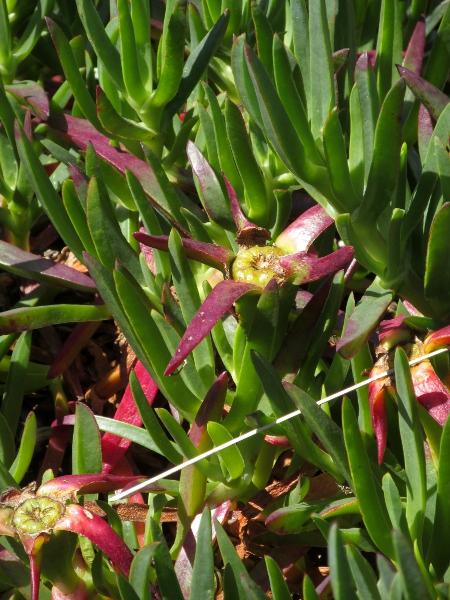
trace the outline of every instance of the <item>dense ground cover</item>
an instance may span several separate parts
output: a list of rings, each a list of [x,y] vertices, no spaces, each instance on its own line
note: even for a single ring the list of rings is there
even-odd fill
[[[0,592],[3,598],[223,599],[354,598],[449,598],[449,453],[450,369],[446,348],[450,341],[450,186],[448,73],[450,69],[450,4],[439,0],[165,0],[0,0]],[[168,476],[158,474],[220,446],[212,453]],[[151,478],[157,479],[128,494],[114,494]],[[261,431],[223,449],[228,442],[261,427]],[[273,421],[299,409],[289,420]]]

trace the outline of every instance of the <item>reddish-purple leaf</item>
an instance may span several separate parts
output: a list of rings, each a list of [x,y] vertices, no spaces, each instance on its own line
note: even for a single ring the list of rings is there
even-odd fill
[[[8,243],[0,240],[0,264],[4,269],[20,276],[39,281],[66,287],[85,292],[95,292],[96,288],[95,284],[89,276],[63,264],[56,263],[49,259],[27,252]]]
[[[403,323],[406,315],[400,315],[392,319],[386,320],[381,322],[377,330],[379,344],[382,345],[385,350],[389,350],[400,343],[404,343],[413,339],[413,334],[412,329]]]
[[[41,464],[37,480],[39,482],[41,481],[44,474],[50,468],[54,475],[58,473],[63,461],[64,455],[68,445],[72,438],[72,428],[66,425],[58,424],[53,423],[51,428],[50,437],[47,446],[44,458]]]
[[[248,227],[252,227],[256,225],[247,220],[247,219],[241,208],[237,195],[234,189],[224,173],[222,173],[225,184],[227,189],[228,195],[230,201],[230,205],[234,221],[238,230]]]
[[[36,82],[29,80],[23,80],[11,84],[5,85],[5,90],[15,97],[16,100],[22,105],[30,109],[36,117],[45,121],[48,117],[50,112],[48,99],[46,94],[42,87]]]
[[[308,250],[314,240],[328,227],[334,222],[332,218],[328,216],[324,210],[320,205],[316,205],[306,211],[301,215],[278,236],[274,243],[274,245],[291,254]]]
[[[391,380],[378,380],[369,384],[369,397],[372,427],[375,434],[377,445],[377,452],[378,464],[381,465],[382,463],[387,441],[387,433],[388,427],[386,409],[386,382]],[[377,374],[376,367],[372,370],[371,375],[373,376]]]
[[[101,442],[103,473],[109,473],[117,464],[123,456],[130,445],[131,441],[107,432],[103,436]],[[115,420],[131,424],[138,427],[142,426],[142,420],[135,404],[130,385],[128,384],[114,417]],[[142,364],[138,361],[134,367],[134,371],[138,379],[144,393],[150,405],[152,405],[158,391],[158,387]]]
[[[206,336],[223,315],[228,311],[235,301],[248,292],[261,293],[263,289],[255,285],[248,283],[227,280],[219,283],[206,298],[199,310],[187,328],[173,357],[169,363],[164,374],[168,375],[172,374],[191,352]]]
[[[228,376],[227,372],[222,372],[217,378],[214,383],[208,391],[199,409],[189,433],[189,437],[193,444],[199,449],[204,438],[209,437],[207,433],[207,425],[209,421],[220,421],[228,386]]]
[[[450,101],[446,95],[433,85],[415,73],[401,66],[397,65],[398,73],[405,79],[406,83],[413,93],[416,98],[426,107],[435,121],[437,121],[441,113]]]
[[[356,54],[357,60],[357,68],[362,71],[368,70],[369,66],[369,61],[372,69],[375,69],[376,57],[376,53],[377,52],[374,50]]]
[[[403,66],[418,75],[420,75],[424,53],[426,34],[426,25],[424,16],[422,15],[416,25],[403,59]]]
[[[104,473],[96,474],[80,474],[61,476],[48,481],[39,487],[36,493],[37,497],[48,496],[57,499],[75,498],[76,494],[100,493],[114,491],[121,488],[130,483],[143,478],[140,476],[117,476]]]
[[[117,169],[124,176],[129,169],[136,177],[149,197],[150,203],[166,216],[183,234],[189,236],[179,225],[169,213],[165,207],[166,203],[163,192],[150,165],[133,155],[127,152],[110,145],[110,140],[101,134],[85,119],[80,119],[66,115],[56,115],[49,119],[50,126],[64,134],[82,150],[85,150],[90,142],[98,155]]]
[[[429,145],[431,139],[434,131],[435,122],[432,117],[430,113],[424,105],[420,104],[419,110],[418,121],[418,143],[420,156],[423,164],[425,161],[425,159]]]
[[[230,263],[235,256],[233,252],[224,247],[214,244],[207,243],[185,238],[180,238],[187,257],[188,258],[205,264],[222,271],[226,276],[229,272]],[[133,235],[136,240],[143,244],[159,250],[168,251],[168,243],[169,237],[164,235],[160,236],[153,236],[143,232],[136,232]]]
[[[124,575],[128,577],[133,556],[128,547],[119,535],[113,530],[111,526],[100,517],[92,513],[82,506],[74,504],[70,504],[65,507],[65,512],[62,518],[55,525],[54,530],[63,530],[72,531],[87,538],[108,556],[112,562],[120,568]]]
[[[338,75],[346,63],[348,59],[350,50],[348,48],[344,48],[333,53],[332,56],[333,67],[334,75]]]
[[[319,279],[325,276],[338,271],[346,267],[352,261],[354,254],[353,247],[347,246],[329,255],[319,258],[306,252],[300,252],[295,254],[284,256],[280,258],[280,265],[286,270],[289,281],[298,285],[308,283]]]

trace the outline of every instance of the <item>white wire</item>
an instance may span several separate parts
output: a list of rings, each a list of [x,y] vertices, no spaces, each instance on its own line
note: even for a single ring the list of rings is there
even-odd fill
[[[262,432],[272,427],[301,414],[301,410],[297,410],[278,418],[270,423],[249,431],[234,439],[213,448],[197,456],[167,470],[162,473],[136,485],[111,497],[110,501],[115,501],[126,498],[160,480],[176,473],[188,466],[195,464],[199,461]],[[344,389],[318,401],[316,405],[321,405],[371,383],[377,380],[388,376],[394,373],[394,369],[391,369]],[[442,353],[448,351],[448,348],[443,348],[409,361],[410,366]]]

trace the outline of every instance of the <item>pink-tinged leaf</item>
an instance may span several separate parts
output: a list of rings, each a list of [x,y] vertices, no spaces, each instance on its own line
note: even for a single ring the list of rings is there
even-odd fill
[[[372,427],[375,434],[377,445],[377,450],[378,464],[381,465],[382,463],[387,441],[387,418],[385,402],[386,402],[386,384],[384,380],[378,380],[369,384],[369,397]]]
[[[427,336],[424,341],[424,352],[428,353],[440,348],[450,345],[450,326],[447,326],[434,332]]]
[[[422,15],[416,25],[407,48],[403,61],[403,66],[418,75],[420,75],[424,53],[426,34],[426,25],[424,16]]]
[[[421,317],[423,316],[421,312],[416,309],[410,302],[405,299],[402,299],[403,304],[411,316],[416,316]]]
[[[102,322],[103,321],[93,321],[85,323],[78,323],[71,332],[58,353],[57,357],[50,367],[47,376],[48,379],[53,379],[63,374],[73,362],[81,351],[89,341]],[[97,305],[104,305],[102,298],[97,298],[93,303]]]
[[[228,311],[235,301],[245,294],[250,292],[260,294],[263,289],[255,285],[248,283],[227,280],[219,283],[206,298],[186,330],[174,355],[167,367],[164,375],[168,375],[172,374],[191,352],[206,336],[223,315]]]
[[[82,506],[74,504],[70,504],[65,507],[65,512],[62,518],[55,525],[54,530],[63,530],[72,531],[87,538],[108,556],[113,563],[120,568],[124,575],[128,577],[133,556],[130,550],[120,536],[100,517],[89,511]]]
[[[324,210],[320,205],[316,205],[306,211],[301,215],[278,236],[274,243],[274,245],[291,254],[308,250],[315,239],[328,227],[334,222],[332,218],[328,216]]]
[[[308,283],[319,279],[325,276],[338,271],[347,267],[353,258],[354,254],[353,247],[348,246],[338,250],[331,254],[321,258],[317,258],[306,252],[300,252],[295,254],[284,256],[280,258],[280,264],[287,273],[288,280],[297,285]]]
[[[265,439],[265,441],[272,445],[289,447],[291,446],[291,442],[289,440],[286,436],[266,435],[264,439]]]
[[[87,590],[85,582],[80,578],[76,588],[70,593],[65,593],[57,587],[53,585],[51,592],[51,600],[88,600],[89,596]]]
[[[185,238],[180,238],[187,258],[206,264],[221,271],[227,276],[231,262],[234,257],[234,253],[226,248],[215,244],[207,243]],[[137,232],[132,235],[137,241],[158,250],[168,251],[168,243],[169,237],[164,235],[160,236],[153,236],[143,232]]]
[[[400,315],[392,319],[383,321],[382,320],[377,330],[379,343],[385,350],[389,350],[400,343],[402,343],[413,340],[413,330],[404,323],[405,315]]]
[[[73,163],[69,163],[69,170],[72,180],[74,184],[75,190],[79,198],[86,201],[88,186],[88,181],[86,177],[82,171]]]
[[[450,101],[450,100],[446,95],[433,85],[415,73],[401,66],[397,65],[398,73],[405,79],[406,83],[413,93],[416,98],[426,107],[435,121],[437,121],[441,113]]]
[[[5,90],[11,94],[21,105],[30,109],[35,116],[44,121],[48,118],[50,112],[49,107],[49,102],[46,94],[42,87],[36,82],[29,80],[23,80],[23,81],[12,83],[14,84],[5,85]]]
[[[430,113],[424,105],[420,104],[419,110],[418,121],[418,143],[420,156],[423,164],[425,161],[425,159],[429,145],[431,139],[434,131],[435,123]]]
[[[103,473],[109,473],[117,464],[123,456],[130,445],[131,441],[107,432],[103,436],[101,442]],[[126,423],[139,427],[142,425],[142,420],[135,404],[130,385],[128,384],[117,410],[114,416],[114,420]],[[144,393],[150,405],[152,405],[158,391],[158,387],[142,364],[138,361],[134,367],[134,371],[138,379]]]
[[[376,50],[372,50],[361,53],[357,53],[356,57],[357,59],[357,64],[359,70],[365,71],[369,69],[368,65],[370,61],[372,69],[375,69],[376,59]]]
[[[20,276],[39,281],[66,287],[85,292],[95,292],[96,288],[95,284],[89,276],[63,264],[56,263],[49,259],[27,252],[8,243],[0,240],[0,265],[6,270]]]
[[[411,368],[411,376],[417,400],[440,425],[444,426],[450,411],[450,393],[438,377],[429,361],[425,361]]]
[[[72,429],[65,425],[52,425],[49,439],[45,455],[40,468],[37,480],[39,482],[41,481],[44,473],[49,469],[56,475],[59,471],[68,445],[72,438]]]
[[[37,497],[47,496],[57,499],[61,499],[76,498],[76,494],[101,493],[114,491],[122,488],[126,485],[142,478],[141,476],[117,476],[104,473],[96,474],[80,474],[61,476],[48,481],[39,487],[36,493]]]

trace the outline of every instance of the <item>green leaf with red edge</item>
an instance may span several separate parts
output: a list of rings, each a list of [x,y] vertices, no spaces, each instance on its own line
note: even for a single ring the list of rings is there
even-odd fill
[[[337,344],[337,349],[344,358],[351,358],[356,355],[370,335],[375,329],[393,298],[393,291],[384,289],[376,279],[369,287],[363,297],[358,304],[349,319],[343,335]]]
[[[48,98],[43,88],[36,82],[29,80],[22,80],[5,86],[5,91],[11,94],[20,105],[30,109],[35,116],[44,121],[48,118],[50,111]]]
[[[189,600],[195,600],[201,597],[205,600],[214,600],[215,593],[213,544],[211,542],[213,538],[213,534],[211,524],[211,510],[206,506],[203,511],[197,533],[195,556],[192,573],[190,587]]]
[[[83,246],[78,235],[71,222],[70,218],[64,208],[60,198],[55,190],[31,144],[21,126],[16,121],[15,128],[15,137],[20,158],[24,166],[29,179],[41,204],[45,209],[47,215],[52,222],[66,244],[80,261],[82,261]]]
[[[46,20],[49,31],[56,48],[66,79],[69,83],[76,102],[80,109],[97,130],[104,133],[104,131],[99,121],[96,108],[95,103],[86,86],[86,83],[82,77],[71,46],[65,35],[59,26],[50,18],[46,16]]]
[[[82,305],[70,304],[62,304],[58,305],[29,307],[14,309],[0,313],[0,335],[20,331],[26,331],[52,325],[74,322],[96,321],[110,319],[111,315],[109,308],[105,306]]]
[[[344,398],[342,408],[342,418],[344,437],[347,450],[350,468],[352,475],[353,489],[359,504],[366,528],[375,545],[388,557],[394,557],[394,551],[391,531],[392,527],[382,495],[381,487],[372,474],[372,469],[353,408],[349,399]]]
[[[437,213],[433,221],[428,241],[427,250],[426,267],[424,283],[425,287],[425,296],[431,303],[435,311],[446,320],[450,313],[450,296],[449,292],[450,276],[450,258],[449,253],[445,251],[450,223],[450,203],[446,202]]]
[[[92,293],[96,292],[95,284],[91,278],[75,269],[31,253],[25,251],[4,241],[0,240],[0,264],[3,269],[23,277],[43,282],[74,289],[78,291]]]
[[[442,112],[450,101],[450,100],[446,95],[433,85],[415,73],[408,69],[398,65],[397,68],[401,76],[405,79],[406,83],[415,96],[425,107],[430,113],[435,121],[437,121]]]
[[[61,530],[72,531],[87,538],[105,553],[116,566],[128,577],[133,556],[130,550],[120,536],[100,517],[86,509],[82,506],[74,504],[67,504],[63,517],[59,519],[54,528],[55,531]]]
[[[194,143],[190,141],[187,147],[187,153],[193,171],[199,186],[200,196],[203,205],[209,217],[220,226],[230,231],[235,231],[235,224],[231,217],[229,202],[214,171],[203,155]]]
[[[218,245],[201,242],[187,238],[181,238],[181,242],[187,258],[203,263],[221,271],[226,275],[229,273],[230,264],[235,255],[228,249]],[[168,252],[169,248],[169,236],[152,236],[142,232],[136,232],[132,236],[143,244],[156,249]]]
[[[100,432],[94,416],[92,412],[85,404],[77,403],[76,407],[72,446],[72,468],[73,472],[78,474],[91,473],[99,473],[102,469],[102,461]]]

